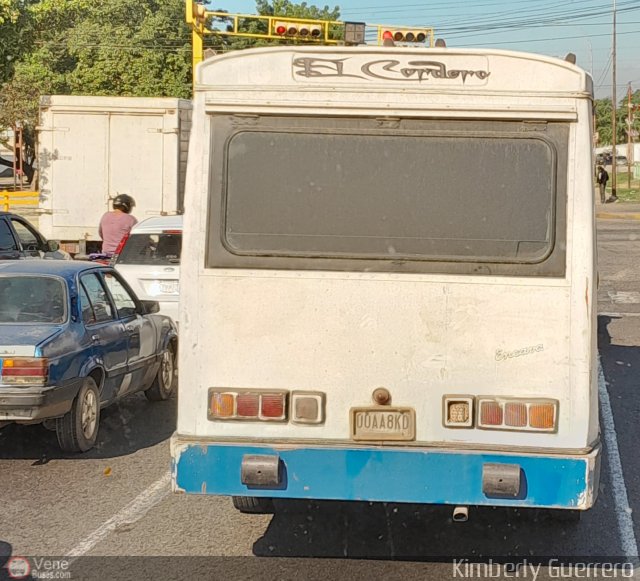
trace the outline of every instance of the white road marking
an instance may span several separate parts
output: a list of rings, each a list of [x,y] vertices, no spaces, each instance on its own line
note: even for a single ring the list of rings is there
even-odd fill
[[[604,438],[608,454],[608,462],[613,489],[613,496],[617,521],[622,548],[626,557],[629,558],[638,556],[638,548],[635,535],[631,508],[629,502],[618,445],[613,414],[601,364],[598,364],[598,384],[602,416],[604,427]]]
[[[141,518],[154,506],[164,499],[170,493],[170,485],[171,475],[168,471],[158,480],[141,493],[132,501],[116,514],[78,544],[65,556],[69,559],[73,560],[88,553],[96,545],[104,539],[120,526],[133,523]]]

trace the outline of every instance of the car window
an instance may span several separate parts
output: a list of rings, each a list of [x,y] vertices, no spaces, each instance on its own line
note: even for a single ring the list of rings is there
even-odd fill
[[[119,318],[127,318],[135,315],[137,311],[136,302],[134,298],[113,273],[104,273],[104,279],[114,301],[118,314]]]
[[[17,247],[10,228],[6,220],[0,218],[0,252],[12,251],[16,251]]]
[[[88,274],[81,277],[81,281],[86,292],[86,296],[90,303],[93,313],[93,318],[90,318],[90,322],[98,323],[113,320],[114,316],[113,307],[106,291],[99,278],[96,274]],[[83,320],[85,315],[84,305],[83,308]]]
[[[164,265],[179,264],[180,258],[182,239],[182,233],[179,231],[165,231],[161,233],[147,234],[131,234],[117,259],[117,264],[148,265]]]
[[[79,291],[80,307],[81,312],[82,320],[85,324],[91,324],[97,322],[94,313],[93,308],[86,291],[83,285],[80,285]]]
[[[25,251],[37,252],[40,249],[41,243],[34,231],[21,221],[11,218],[12,224]]]
[[[19,275],[15,276],[0,276],[0,323],[28,323],[59,324],[64,322],[66,318],[66,299],[65,284],[58,278],[47,276],[34,276]]]

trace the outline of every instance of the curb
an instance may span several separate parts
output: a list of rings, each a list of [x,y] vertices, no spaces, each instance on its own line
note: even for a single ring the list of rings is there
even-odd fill
[[[606,220],[631,220],[640,221],[640,213],[638,212],[619,213],[607,212],[596,212],[596,218]]]

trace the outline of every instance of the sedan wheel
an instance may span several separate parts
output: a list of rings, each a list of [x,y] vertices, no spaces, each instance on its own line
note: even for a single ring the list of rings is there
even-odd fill
[[[145,391],[146,398],[152,401],[163,401],[169,399],[173,392],[176,381],[176,353],[173,344],[166,349],[162,356],[160,365],[156,376],[150,388]]]
[[[98,389],[95,382],[91,377],[86,377],[70,411],[61,418],[56,419],[56,431],[59,444],[63,451],[70,452],[85,452],[94,446],[98,435],[100,411],[100,398]]]

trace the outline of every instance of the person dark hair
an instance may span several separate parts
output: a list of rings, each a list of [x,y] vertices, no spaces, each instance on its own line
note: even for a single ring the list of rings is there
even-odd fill
[[[128,214],[130,213],[135,205],[135,201],[134,198],[126,194],[119,194],[114,198],[113,202],[113,206],[114,210],[118,209]]]

